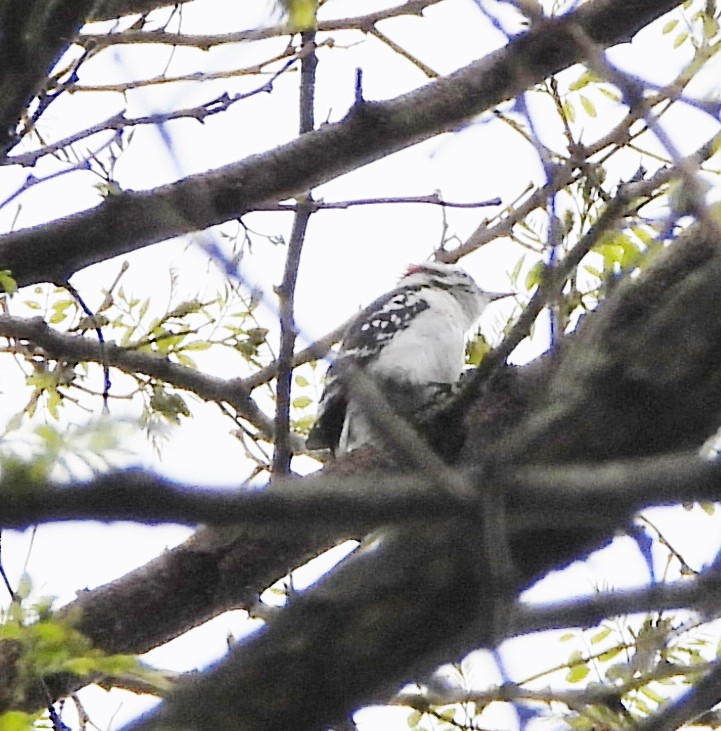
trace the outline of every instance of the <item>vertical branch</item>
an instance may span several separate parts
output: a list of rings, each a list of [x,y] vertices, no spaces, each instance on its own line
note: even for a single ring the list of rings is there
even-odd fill
[[[301,58],[300,110],[299,129],[301,134],[314,130],[314,112],[315,84],[317,60],[314,30],[308,30],[301,34],[302,41]]]
[[[275,438],[272,469],[273,476],[289,473],[292,453],[290,442],[290,398],[292,381],[293,359],[296,332],[294,320],[294,298],[301,253],[310,216],[312,212],[312,200],[309,193],[298,200],[289,243],[282,283],[278,289],[280,326],[281,327],[276,394],[276,407],[274,428]],[[314,30],[302,31],[299,134],[311,131],[314,127],[314,105],[316,68],[317,62]]]

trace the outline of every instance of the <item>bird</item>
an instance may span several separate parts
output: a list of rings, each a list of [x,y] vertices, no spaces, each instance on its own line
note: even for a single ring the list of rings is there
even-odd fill
[[[377,442],[377,437],[361,403],[349,396],[343,374],[356,367],[371,378],[394,410],[406,418],[417,412],[442,389],[448,389],[459,380],[464,369],[466,337],[488,304],[510,294],[483,291],[467,272],[458,266],[432,261],[409,266],[395,288],[380,296],[351,319],[342,338],[338,355],[327,371],[315,422],[305,443],[309,450],[329,449],[337,456]]]

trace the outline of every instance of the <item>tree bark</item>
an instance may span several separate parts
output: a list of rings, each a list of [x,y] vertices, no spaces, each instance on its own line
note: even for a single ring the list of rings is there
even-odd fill
[[[584,54],[572,31],[578,26],[596,43],[604,47],[627,41],[641,28],[678,4],[675,0],[648,0],[629,3],[625,0],[597,0],[584,4],[573,13],[543,21],[510,41],[506,47],[420,89],[383,102],[363,102],[353,107],[343,121],[326,125],[283,146],[224,167],[151,190],[110,195],[96,208],[0,237],[0,268],[9,270],[20,287],[44,281],[63,282],[81,268],[177,236],[235,219],[264,203],[291,198],[350,171],[439,134],[453,130],[492,107],[566,67],[583,60]]]

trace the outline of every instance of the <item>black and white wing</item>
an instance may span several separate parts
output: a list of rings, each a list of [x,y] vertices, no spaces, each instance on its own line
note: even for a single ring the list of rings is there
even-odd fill
[[[328,370],[324,390],[321,397],[316,421],[310,432],[306,444],[309,449],[337,448],[343,432],[348,406],[348,400],[338,374],[342,370],[344,362],[351,361],[359,368],[368,368],[376,361],[383,350],[399,333],[409,327],[418,315],[430,307],[421,287],[405,287],[392,290],[378,298],[356,315],[349,325],[343,337],[338,357]]]

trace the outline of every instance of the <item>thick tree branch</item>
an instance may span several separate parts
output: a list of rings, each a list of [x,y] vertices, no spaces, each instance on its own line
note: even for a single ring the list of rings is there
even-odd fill
[[[629,40],[637,30],[678,4],[671,0],[647,0],[631,4],[621,0],[596,0],[565,16],[535,24],[530,31],[513,39],[508,46],[420,89],[388,101],[367,103],[354,107],[342,122],[329,124],[275,150],[149,191],[120,193],[109,197],[94,209],[0,237],[0,268],[10,270],[20,286],[43,281],[63,282],[80,268],[170,238],[234,219],[266,203],[293,197],[351,170],[454,128],[546,77],[582,59],[583,54],[571,31],[576,23],[601,47]]]
[[[76,36],[79,29],[94,4],[94,0],[69,0],[65,2],[54,0],[29,3],[22,0],[9,0],[0,5],[0,29],[2,40],[0,47],[0,155],[5,155],[16,142],[16,129],[22,115],[32,99],[41,89],[52,67]]]
[[[243,645],[228,662],[168,706],[166,719],[193,726],[195,717],[220,729],[232,717],[236,728],[314,728],[334,721],[358,705],[391,692],[400,682],[473,645],[491,644],[501,637],[514,595],[539,574],[606,540],[608,525],[599,533],[537,530],[531,521],[514,542],[501,529],[501,548],[493,552],[478,527],[477,514],[464,520],[432,521],[399,532],[391,530],[379,544],[283,612],[264,634]],[[531,459],[565,461],[658,453],[681,443],[691,449],[717,424],[721,381],[716,371],[719,313],[711,301],[721,276],[713,249],[686,243],[685,254],[669,258],[674,265],[648,273],[638,294],[623,293],[615,309],[601,311],[577,336],[572,352],[557,355],[561,376],[553,376],[553,400],[532,392],[500,406],[487,392],[473,410],[477,425],[463,455],[469,464],[488,464],[497,446],[496,468],[503,474],[508,459],[519,465]],[[579,57],[562,20],[536,27],[504,49],[446,79],[391,102],[358,106],[344,120],[270,153],[151,192],[120,194],[92,211],[0,239],[0,268],[11,268],[21,283],[64,278],[87,263],[236,216],[256,203],[292,195],[336,175],[454,126]],[[204,531],[190,542],[117,582],[81,596],[72,608],[81,610],[81,628],[101,649],[133,651],[163,641],[230,606],[242,606],[287,569],[329,541],[328,536],[259,536],[245,531]],[[583,26],[595,42],[606,45],[625,37],[676,3],[603,1],[584,4],[574,17],[591,19],[599,30]],[[511,559],[516,576],[486,559],[500,553]],[[622,377],[620,394],[611,387],[614,363]],[[647,334],[636,325],[659,308]],[[595,390],[598,361],[606,368],[599,392]],[[552,408],[562,410],[570,421],[561,429]],[[659,349],[668,333],[676,333],[669,352]],[[701,304],[694,324],[689,307],[697,300]],[[648,391],[648,379],[658,377],[659,389]],[[540,403],[543,420],[528,417]],[[228,698],[236,705],[231,712],[220,702]],[[212,714],[206,704],[217,702]]]
[[[721,406],[720,306],[721,259],[714,241],[696,226],[675,243],[642,277],[619,286],[601,310],[588,318],[569,344],[554,357],[520,370],[507,370],[508,386],[496,380],[474,406],[465,459],[473,465],[497,465],[483,484],[490,487],[493,473],[511,482],[520,474],[506,467],[553,456],[555,461],[600,460],[618,453],[636,457],[686,445],[694,450],[716,427]],[[360,582],[351,561],[338,582],[358,588],[350,599],[333,600],[335,583],[321,591],[323,610],[317,617],[317,637],[306,634],[303,606],[291,605],[280,634],[267,630],[259,647],[252,643],[240,649],[250,676],[243,674],[232,697],[243,699],[255,695],[242,689],[245,682],[289,689],[294,710],[322,707],[320,699],[306,693],[312,687],[335,699],[325,722],[378,695],[393,693],[397,683],[475,644],[493,643],[508,617],[512,595],[540,574],[608,540],[611,520],[620,525],[627,507],[613,500],[599,499],[580,468],[568,464],[569,473],[539,470],[529,465],[528,472],[564,491],[563,504],[577,500],[601,516],[601,507],[612,512],[594,532],[588,522],[577,526],[557,525],[552,500],[544,494],[523,523],[523,512],[511,521],[512,510],[506,510],[504,523],[518,533],[506,536],[516,576],[494,575],[494,565],[483,558],[484,539],[470,510],[467,524],[432,522],[391,538],[392,550],[363,557]],[[138,571],[84,595],[67,610],[82,607],[82,629],[101,648],[113,651],[142,651],[234,604],[240,605],[322,545],[326,538],[273,530],[267,539],[258,538],[256,525],[251,532],[208,531]],[[270,668],[286,668],[282,655],[286,635],[296,637],[286,648],[298,648],[298,659],[287,666],[296,681],[270,673]],[[323,627],[336,627],[340,657],[312,655],[330,642]],[[608,466],[593,474],[600,486],[612,479],[617,466]],[[392,572],[421,562],[402,587]],[[279,707],[266,728],[285,726],[284,710]],[[638,482],[639,493],[654,499],[653,477],[649,483]],[[334,667],[333,689],[325,688],[323,668]],[[137,608],[151,606],[152,624],[140,620]],[[561,429],[548,411],[568,413],[568,420]],[[372,613],[384,628],[362,630]],[[653,463],[637,472],[637,478],[653,476]],[[379,599],[363,610],[362,592]],[[549,389],[549,375],[538,378],[539,365],[559,384]],[[339,461],[335,474],[349,474],[352,470]],[[691,477],[701,485],[706,481],[693,467]],[[418,541],[433,538],[427,554]],[[434,628],[419,639],[417,626]],[[498,618],[474,625],[474,617]],[[655,475],[671,491],[677,487]],[[648,373],[656,388],[648,392]],[[669,462],[668,476],[677,476]],[[398,604],[401,595],[411,606]],[[390,652],[398,643],[403,652]],[[428,582],[434,591],[426,598]],[[274,542],[283,538],[282,551]]]
[[[514,510],[507,520],[508,531],[513,534],[549,526],[617,526],[624,517],[647,507],[698,501],[721,501],[721,464],[702,459],[695,452],[600,463],[520,467],[492,480],[482,470],[448,470],[448,476],[469,486],[477,497],[453,500],[453,490],[439,488],[436,477],[425,471],[399,475],[339,475],[320,473],[303,478],[274,478],[271,488],[230,487],[216,488],[180,484],[154,474],[136,470],[111,472],[79,484],[38,483],[27,473],[12,471],[0,484],[0,528],[24,528],[39,523],[62,520],[130,520],[148,524],[161,523],[238,525],[251,532],[253,528],[284,530],[301,524],[307,530],[319,528],[364,533],[383,524],[460,517],[470,511],[482,514],[489,500],[513,503]]]
[[[470,509],[466,518],[387,529],[371,548],[352,557],[218,665],[172,695],[166,704],[133,728],[231,729],[227,719],[249,731],[290,726],[308,731],[337,722],[358,705],[392,693],[401,683],[420,676],[440,661],[479,646],[491,646],[506,634],[514,596],[540,574],[608,541],[609,524],[559,525],[547,520],[539,531],[536,514],[525,529],[519,525],[515,502],[496,510],[503,533],[482,531],[483,517]],[[588,460],[601,462],[615,455],[655,455],[681,446],[696,449],[717,427],[721,410],[721,256],[713,236],[697,225],[638,280],[625,281],[561,352],[549,386],[527,399],[518,426],[490,417],[478,405],[464,457],[488,475],[508,473],[510,465]],[[569,485],[568,503],[573,494],[600,515],[600,503],[580,485]],[[487,507],[496,495],[489,479],[484,484]],[[632,516],[621,509],[615,520],[618,526]],[[617,501],[603,501],[603,509],[615,511]],[[538,512],[553,503],[547,496],[537,506]],[[284,687],[283,698],[277,699],[277,687]]]

